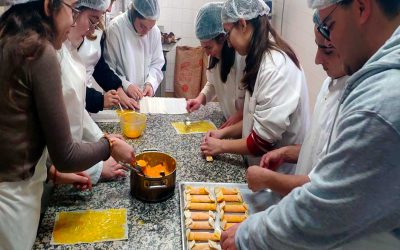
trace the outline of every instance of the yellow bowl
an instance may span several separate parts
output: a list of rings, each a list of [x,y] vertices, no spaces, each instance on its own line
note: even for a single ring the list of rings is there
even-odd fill
[[[147,119],[146,115],[142,114],[132,111],[128,112],[123,112],[120,116],[120,125],[122,132],[126,137],[131,138],[136,138],[140,137],[145,129],[146,125],[146,121]]]

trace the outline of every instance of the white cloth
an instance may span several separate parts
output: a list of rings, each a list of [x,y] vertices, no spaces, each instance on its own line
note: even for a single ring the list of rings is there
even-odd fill
[[[75,142],[97,142],[103,135],[103,133],[87,112],[85,108],[86,86],[86,69],[76,50],[67,39],[59,52],[59,54],[62,76],[62,83],[63,95],[71,130],[72,136]],[[87,172],[90,176],[93,183],[97,183],[100,177],[103,165],[103,162],[100,162],[95,165]]]
[[[93,77],[94,69],[98,62],[101,57],[101,39],[103,32],[102,30],[96,29],[94,33],[97,39],[93,40],[89,40],[85,36],[84,41],[78,51],[79,56],[84,63],[86,68],[86,85],[90,88],[94,88],[98,91],[103,92],[102,88],[98,85]]]
[[[309,125],[308,91],[304,72],[297,67],[290,58],[275,50],[271,50],[271,55],[265,52],[260,66],[255,85],[253,95],[246,91],[243,118],[242,138],[247,138],[251,133],[254,130],[258,136],[279,148],[288,145],[303,143],[304,138]],[[290,173],[293,171],[294,164],[285,164],[279,168],[279,172]],[[248,165],[259,165],[261,157],[247,156]]]
[[[322,159],[325,154],[330,132],[332,128],[335,112],[339,103],[339,100],[343,93],[348,75],[334,80],[329,77],[325,80],[317,97],[313,114],[311,127],[302,145],[296,168],[295,174],[300,175],[308,175],[316,164]]]
[[[45,148],[41,157],[35,167],[35,171],[33,176],[26,180],[15,182],[0,182],[0,250],[8,250],[13,249],[24,250],[31,249],[34,243],[36,236],[39,222],[41,205],[41,198],[43,191],[43,183],[46,179],[47,175],[46,163],[47,155],[47,150]]]
[[[160,29],[155,25],[145,36],[139,36],[130,22],[127,11],[113,19],[107,29],[107,34],[104,55],[106,61],[121,79],[124,90],[126,91],[130,84],[135,84],[142,90],[146,82],[151,84],[155,93],[163,78],[163,75],[161,70],[165,62],[162,49]]]
[[[206,71],[207,79],[208,80],[206,84],[203,88],[201,92],[206,98],[206,102],[212,101],[216,96],[219,102],[225,118],[227,119],[234,114],[243,107],[244,103],[245,90],[242,85],[241,80],[243,76],[243,72],[245,65],[245,58],[236,53],[235,58],[235,62],[228,75],[225,83],[221,80],[220,73],[220,62],[212,69]]]

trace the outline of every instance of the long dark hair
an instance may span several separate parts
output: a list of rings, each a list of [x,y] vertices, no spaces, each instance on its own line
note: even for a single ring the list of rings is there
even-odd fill
[[[251,40],[246,59],[246,65],[244,71],[244,75],[242,81],[246,89],[253,93],[256,80],[261,63],[265,52],[271,54],[270,50],[275,50],[287,55],[294,63],[300,70],[300,64],[295,53],[292,49],[277,33],[270,24],[266,15],[246,21],[251,23],[254,29]],[[274,39],[274,41],[269,38],[270,34]]]
[[[56,35],[52,17],[47,16],[44,12],[44,1],[40,0],[27,3],[14,5],[5,12],[0,18],[0,58],[2,62],[0,73],[0,82],[7,83],[11,83],[17,72],[24,68],[28,63],[40,58],[47,44],[54,42]],[[61,0],[51,0],[50,11],[54,14],[59,10],[61,5]],[[5,86],[0,83],[0,87],[5,90],[4,94],[10,94],[10,86]]]
[[[223,83],[226,83],[228,75],[235,61],[235,51],[234,49],[229,47],[227,41],[225,37],[225,34],[220,34],[216,38],[212,39],[218,43],[218,44],[222,44],[223,42],[223,45],[221,53],[221,60],[219,60],[218,58],[210,56],[209,65],[207,69],[210,70],[212,69],[221,61],[220,70],[220,77]]]

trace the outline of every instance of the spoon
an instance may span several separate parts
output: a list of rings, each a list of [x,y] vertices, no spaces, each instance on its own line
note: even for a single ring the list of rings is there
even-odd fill
[[[146,177],[146,176],[143,171],[141,167],[139,165],[135,164],[135,166],[130,165],[132,164],[120,162],[118,163],[128,168],[129,170],[134,171],[141,175]]]
[[[123,113],[124,110],[121,105],[122,104],[118,103],[120,109]]]
[[[186,129],[188,129],[188,128],[191,124],[191,119],[190,121],[189,114],[191,113],[187,113],[184,120],[184,124]]]

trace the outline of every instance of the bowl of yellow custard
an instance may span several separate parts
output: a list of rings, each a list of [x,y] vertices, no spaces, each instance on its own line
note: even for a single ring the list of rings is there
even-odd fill
[[[119,114],[120,122],[120,127],[122,132],[126,137],[131,138],[137,138],[141,136],[145,130],[147,118],[145,114],[138,113],[134,111],[124,111]]]

